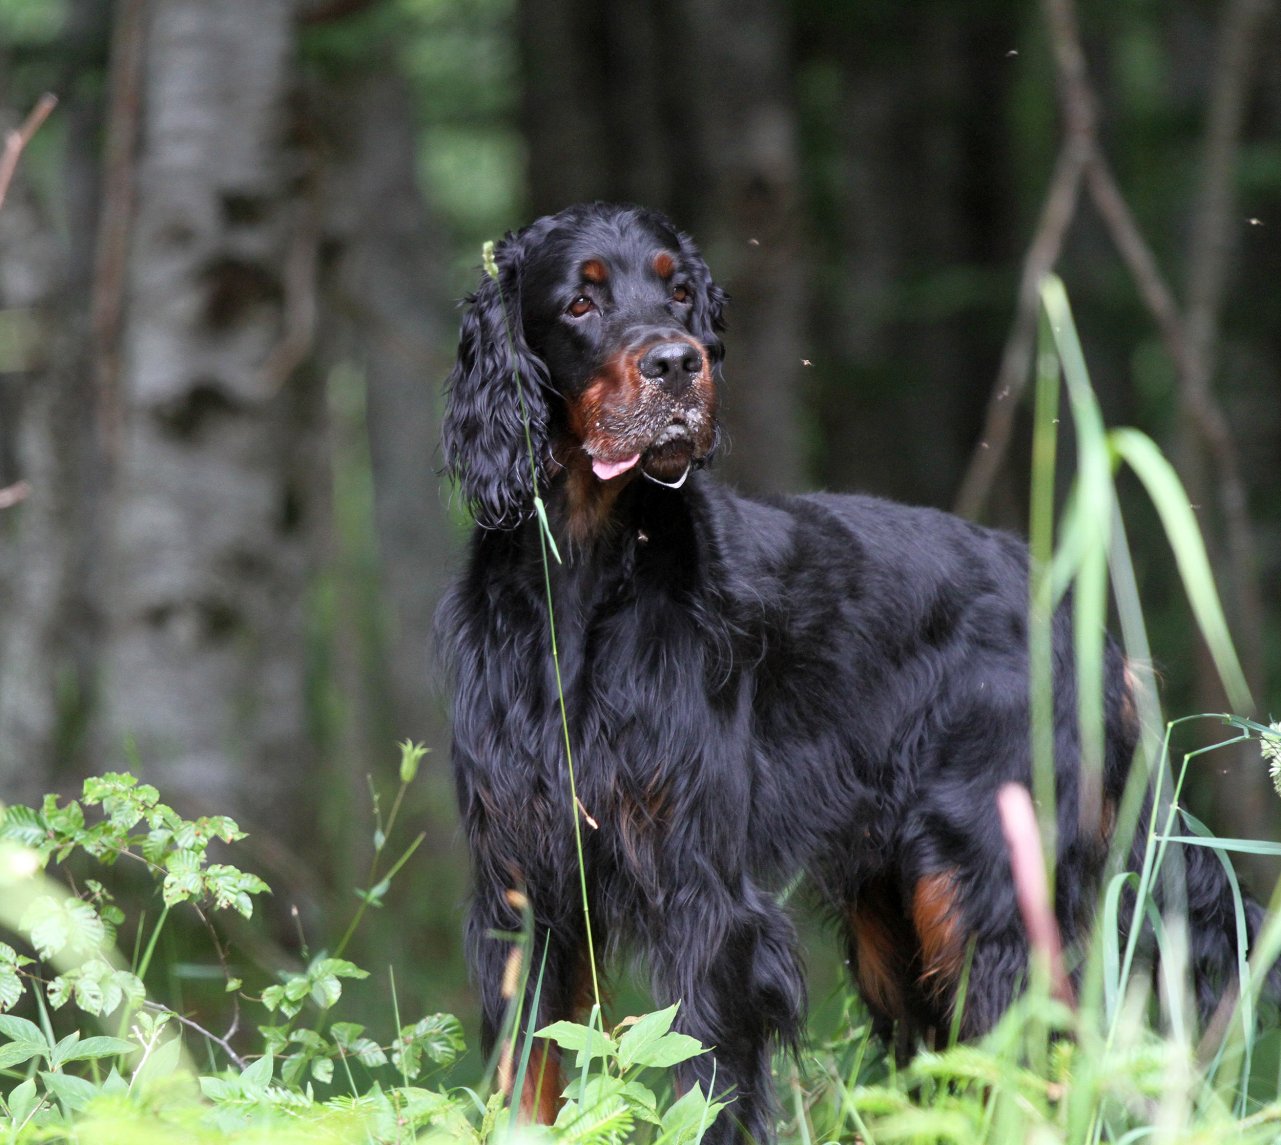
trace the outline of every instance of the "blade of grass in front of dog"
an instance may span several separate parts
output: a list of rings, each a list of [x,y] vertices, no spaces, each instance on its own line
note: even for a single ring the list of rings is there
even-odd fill
[[[1071,507],[1075,518],[1073,532],[1079,545],[1073,604],[1074,620],[1073,633],[1078,703],[1078,731],[1080,746],[1080,775],[1079,814],[1083,828],[1093,830],[1100,821],[1104,741],[1103,676],[1107,604],[1107,565],[1115,496],[1108,439],[1063,283],[1052,275],[1042,285],[1041,296],[1061,365],[1076,436],[1077,454],[1076,494]]]
[[[539,524],[539,538],[548,616],[548,628],[569,782],[569,803],[578,869],[588,963],[596,1014],[602,1010],[586,874],[579,801],[559,654],[549,556],[549,551],[558,564],[562,564],[539,489],[537,459],[534,452],[528,412],[520,373],[516,370],[515,377],[530,467],[534,506]],[[498,286],[506,337],[514,360],[514,341],[493,242],[488,240],[482,247],[482,259],[485,272]]]
[[[1214,851],[1224,870],[1231,891],[1236,938],[1238,996],[1233,1009],[1233,1016],[1240,1015],[1240,1026],[1231,1026],[1226,1030],[1213,1062],[1206,1072],[1228,1102],[1235,1090],[1237,1116],[1243,1116],[1247,1087],[1240,1085],[1241,1079],[1250,1077],[1255,1037],[1255,1011],[1246,939],[1246,914],[1240,885],[1228,853],[1232,841],[1215,839],[1207,827],[1185,810],[1182,816],[1191,835],[1170,837],[1169,841],[1192,846],[1207,846]]]
[[[1174,468],[1147,436],[1134,429],[1116,429],[1110,434],[1113,453],[1132,470],[1142,483],[1160,518],[1173,551],[1189,602],[1232,706],[1242,710],[1253,710],[1253,699],[1231,637],[1210,566],[1203,539],[1192,508]]]
[[[1043,310],[1039,326],[1032,455],[1032,477],[1030,501],[1028,595],[1028,643],[1031,735],[1032,787],[1047,872],[1052,881],[1056,848],[1053,665],[1053,608],[1051,570],[1054,536],[1054,499],[1060,372],[1047,313]]]
[[[1277,882],[1268,906],[1264,924],[1256,938],[1249,956],[1247,976],[1242,979],[1242,998],[1238,1000],[1238,1011],[1244,1019],[1245,1012],[1252,1012],[1267,982],[1268,971],[1281,955],[1281,882]],[[1249,1070],[1244,1067],[1244,1054],[1236,1050],[1236,1043],[1255,1034],[1254,1023],[1247,1026],[1243,1019],[1242,1023],[1232,1022],[1223,1046],[1215,1059],[1222,1058],[1224,1064],[1218,1068],[1229,1071],[1228,1076],[1243,1075],[1244,1081],[1237,1083],[1243,1095],[1248,1086]]]
[[[509,1132],[514,1132],[517,1127],[523,1091],[534,1041],[533,1029],[537,1022],[551,936],[549,932],[546,941],[531,1003],[531,1021],[522,1045],[518,1066],[510,1093]],[[543,1054],[540,1065],[540,1075],[537,1080],[535,1092],[541,1094],[548,1054]],[[522,998],[528,985],[522,982],[521,992]]]

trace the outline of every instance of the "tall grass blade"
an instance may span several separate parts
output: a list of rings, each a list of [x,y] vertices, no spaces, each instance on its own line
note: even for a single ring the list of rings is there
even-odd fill
[[[1115,499],[1107,436],[1102,415],[1092,389],[1084,357],[1062,281],[1051,275],[1042,284],[1041,300],[1060,361],[1076,436],[1077,452],[1077,475],[1070,505],[1069,530],[1075,549],[1063,550],[1074,560],[1073,635],[1076,666],[1080,762],[1079,817],[1084,826],[1100,822],[1104,739],[1103,668],[1107,611],[1107,565]]]
[[[1143,484],[1160,517],[1175,558],[1194,616],[1206,642],[1232,707],[1244,711],[1254,711],[1254,701],[1233,644],[1210,566],[1203,539],[1185,492],[1172,466],[1149,437],[1136,430],[1121,428],[1111,432],[1112,448],[1117,458],[1127,464]]]
[[[1056,865],[1057,835],[1054,745],[1053,602],[1051,572],[1054,544],[1054,502],[1060,373],[1048,314],[1043,314],[1039,327],[1032,456],[1032,478],[1029,527],[1028,638],[1032,772],[1032,792],[1037,812],[1037,821],[1048,878],[1052,880]]]

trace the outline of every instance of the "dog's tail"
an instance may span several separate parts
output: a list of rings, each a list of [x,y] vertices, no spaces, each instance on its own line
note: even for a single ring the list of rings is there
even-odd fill
[[[1266,910],[1241,887],[1224,853],[1207,844],[1183,845],[1190,961],[1198,1007],[1204,1021],[1212,1014],[1226,991],[1239,988],[1242,965],[1256,946],[1266,918]],[[1281,967],[1275,963],[1255,970],[1264,975],[1264,993],[1274,1000],[1281,998]]]
[[[1266,917],[1265,909],[1241,887],[1225,852],[1214,847],[1213,840],[1200,824],[1185,814],[1184,821],[1190,829],[1184,844],[1173,843],[1155,876],[1154,897],[1159,906],[1183,914],[1187,921],[1189,966],[1197,1007],[1203,1022],[1209,1021],[1225,997],[1240,990],[1242,971],[1261,934]],[[1281,1002],[1281,964],[1274,963],[1266,967],[1256,967],[1253,972],[1264,974],[1263,995]],[[1142,867],[1145,839],[1135,841],[1132,857],[1135,871]]]

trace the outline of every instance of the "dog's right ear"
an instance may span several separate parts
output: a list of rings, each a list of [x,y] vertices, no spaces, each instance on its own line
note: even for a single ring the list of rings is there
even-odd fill
[[[499,277],[484,276],[478,290],[466,299],[456,363],[447,382],[447,407],[442,427],[442,446],[446,471],[457,483],[463,497],[479,526],[510,529],[533,511],[534,472],[545,486],[549,453],[546,367],[525,343],[520,310],[520,237],[508,235],[493,252]]]

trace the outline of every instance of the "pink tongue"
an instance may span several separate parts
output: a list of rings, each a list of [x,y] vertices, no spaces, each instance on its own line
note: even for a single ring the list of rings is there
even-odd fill
[[[592,459],[592,470],[599,480],[606,481],[625,472],[637,464],[639,460],[639,454],[634,454],[617,461],[606,461],[596,458]]]

